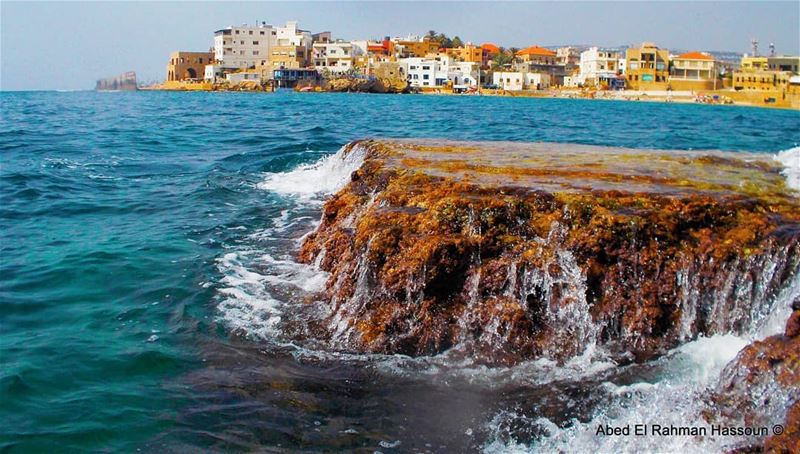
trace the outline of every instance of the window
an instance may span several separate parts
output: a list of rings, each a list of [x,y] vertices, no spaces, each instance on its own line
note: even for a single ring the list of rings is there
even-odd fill
[[[259,55],[259,51],[255,50],[251,53],[254,55]]]
[[[239,30],[237,30],[236,29],[235,34],[239,34]]]
[[[251,29],[249,32],[249,35],[253,35],[253,31]]]
[[[244,45],[244,41],[243,40],[239,42],[241,43],[239,44]]]
[[[423,79],[427,80],[429,79],[429,75],[428,74],[424,74],[423,77]]]
[[[422,66],[422,70],[430,70],[430,66]]]
[[[252,41],[253,45],[258,45],[259,43],[259,41],[253,41],[253,43]]]
[[[260,31],[260,35],[263,35],[261,36],[265,35],[265,32],[264,31]]]

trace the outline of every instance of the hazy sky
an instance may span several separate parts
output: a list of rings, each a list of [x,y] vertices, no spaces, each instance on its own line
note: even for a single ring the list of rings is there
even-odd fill
[[[507,47],[522,47],[530,45],[591,44],[612,46],[652,41],[661,47],[683,49],[748,51],[751,37],[758,37],[761,51],[766,51],[770,42],[774,42],[779,53],[800,54],[800,1],[783,2],[517,2],[513,3],[481,2],[406,3],[394,2],[316,3],[226,2],[82,2],[12,2],[0,0],[0,90],[45,89],[84,89],[93,87],[95,79],[131,70],[136,71],[140,81],[163,80],[169,53],[174,50],[207,50],[212,44],[214,30],[235,24],[252,23],[259,19],[277,25],[296,18],[302,28],[313,31],[332,31],[335,37],[350,39],[426,33],[430,28],[477,43],[488,41]]]

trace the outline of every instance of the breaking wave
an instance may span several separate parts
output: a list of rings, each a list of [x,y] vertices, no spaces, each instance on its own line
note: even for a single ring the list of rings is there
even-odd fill
[[[779,152],[774,158],[785,166],[783,173],[787,180],[787,185],[793,189],[800,191],[800,147],[796,147]]]
[[[286,172],[268,174],[263,181],[256,186],[260,189],[270,191],[280,194],[310,197],[321,196],[333,193],[344,187],[353,171],[357,170],[361,165],[364,159],[365,152],[363,148],[356,144],[352,146],[346,145],[334,154],[325,157],[314,163],[301,165],[294,169]]]

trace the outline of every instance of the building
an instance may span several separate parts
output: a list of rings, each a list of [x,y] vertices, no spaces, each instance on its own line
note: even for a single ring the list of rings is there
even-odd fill
[[[511,67],[514,71],[526,73],[544,73],[550,75],[550,83],[554,85],[563,85],[565,77],[571,76],[577,66],[570,64],[569,66],[561,63],[566,59],[559,59],[557,52],[537,46],[532,46],[516,52],[515,59]]]
[[[532,46],[521,50],[516,53],[516,58],[522,62],[528,62],[540,65],[558,65],[558,60],[557,53],[548,49],[537,46]]]
[[[276,86],[280,87],[291,88],[295,87],[299,83],[303,83],[307,82],[313,84],[319,81],[319,73],[314,69],[288,68],[273,69],[273,76]]]
[[[447,70],[442,64],[441,58],[427,57],[412,57],[397,60],[403,67],[408,78],[409,86],[420,88],[429,87],[440,87],[446,85],[448,81]]]
[[[461,47],[447,49],[446,53],[458,61],[478,63],[482,66],[486,65],[488,58],[488,53],[480,46],[476,46],[469,43]]]
[[[225,79],[226,69],[221,65],[215,64],[205,65],[204,72],[204,81],[209,82],[215,82],[220,79]],[[230,70],[226,71],[229,72]]]
[[[733,79],[733,86],[734,90],[761,91],[784,91],[788,89],[793,75],[790,71],[749,70],[751,71],[740,71],[734,72]]]
[[[579,74],[575,81],[580,85],[599,86],[606,84],[611,80],[614,80],[620,72],[619,62],[620,56],[617,51],[601,49],[597,47],[593,47],[580,53],[579,60]]]
[[[402,40],[395,40],[391,42],[397,49],[396,53],[398,58],[424,57],[432,53],[437,53],[439,50],[439,43],[435,41],[423,40],[416,41]]]
[[[754,71],[788,71],[796,74],[800,72],[800,56],[772,56],[768,57],[762,56],[748,56],[746,55],[741,58],[740,70],[745,72]]]
[[[569,67],[576,67],[579,65],[581,52],[575,47],[568,46],[566,47],[562,47],[557,49],[556,53],[557,63],[564,66]]]
[[[714,90],[723,85],[718,80],[719,69],[717,63],[713,57],[705,53],[695,51],[682,54],[673,58],[671,64],[669,82],[671,90]]]
[[[315,33],[317,34],[312,34],[312,42],[316,44],[317,43],[328,43],[333,41],[332,37],[332,33],[329,31],[324,31],[326,32]]]
[[[767,58],[767,69],[774,71],[787,71],[796,74],[800,74],[800,56],[771,56]]]
[[[669,68],[669,51],[665,49],[660,49],[652,43],[646,42],[637,48],[627,48],[625,57],[627,66],[625,71],[627,88],[637,90],[666,90],[668,86]]]
[[[479,75],[479,70],[480,62],[461,61],[463,62],[452,62],[450,66],[447,69],[447,78],[454,87],[468,88],[469,87],[477,87],[479,83],[478,79]]]
[[[271,47],[269,54],[268,64],[272,70],[283,68],[304,68],[310,65],[310,61],[313,38],[311,33],[307,31],[299,29],[297,21],[288,21],[284,27],[275,27],[274,42]]]
[[[497,71],[493,73],[493,84],[502,89],[510,91],[531,90],[543,90],[549,88],[551,84],[551,78],[549,74],[545,73],[538,73],[519,71],[508,72],[506,71]]]
[[[800,56],[775,56],[765,57],[745,55],[741,60],[740,69],[733,73],[732,85],[735,90],[758,91],[796,92],[797,88],[794,82],[800,70]]]
[[[225,79],[230,83],[238,83],[247,81],[256,82],[261,82],[262,78],[260,71],[252,70],[236,72],[226,74]]]
[[[214,59],[214,52],[193,52],[177,51],[170,54],[170,59],[167,68],[166,81],[176,81],[192,79],[199,79],[203,78],[206,65],[212,63]]]
[[[254,26],[245,25],[237,27],[231,26],[221,30],[217,30],[214,35],[214,62],[225,68],[247,69],[266,64],[269,57],[271,47],[276,34],[276,29],[272,26],[262,22],[260,25]]]
[[[474,87],[478,85],[479,63],[475,62],[459,62],[446,53],[430,54],[423,58],[415,57],[401,59],[397,60],[406,76],[410,86],[418,88],[453,86],[458,86],[462,88]]]
[[[483,43],[481,46],[484,52],[490,57],[501,52],[501,50],[499,47],[492,43]]]
[[[340,41],[335,42],[317,43],[313,44],[312,55],[313,66],[320,72],[327,71],[334,74],[340,74],[355,68],[355,57],[361,54],[361,48],[348,42]]]

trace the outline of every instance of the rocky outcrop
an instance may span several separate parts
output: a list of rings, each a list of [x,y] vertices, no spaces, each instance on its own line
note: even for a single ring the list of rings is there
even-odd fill
[[[384,93],[402,93],[407,91],[408,87],[408,82],[401,78],[377,77],[368,79],[352,78],[335,78],[326,80],[322,88],[327,91],[342,92]]]
[[[540,356],[562,361],[594,344],[602,344],[622,361],[646,359],[701,334],[745,332],[766,314],[800,267],[800,208],[796,194],[786,188],[779,164],[761,156],[741,154],[640,151],[571,145],[386,141],[364,141],[349,146],[367,156],[348,185],[326,203],[319,228],[305,239],[299,258],[331,272],[325,296],[327,314],[320,327],[333,345],[348,350],[415,355],[435,355],[455,346],[491,364],[508,364]]]
[[[723,372],[721,381],[711,401],[720,414],[714,418],[743,427],[766,427],[771,435],[763,441],[756,439],[753,445],[746,447],[751,451],[762,451],[770,453],[800,453],[800,299],[794,301],[792,313],[787,323],[785,332],[751,344],[741,351],[735,360],[730,363]],[[776,424],[780,424],[781,430],[774,431]]]

